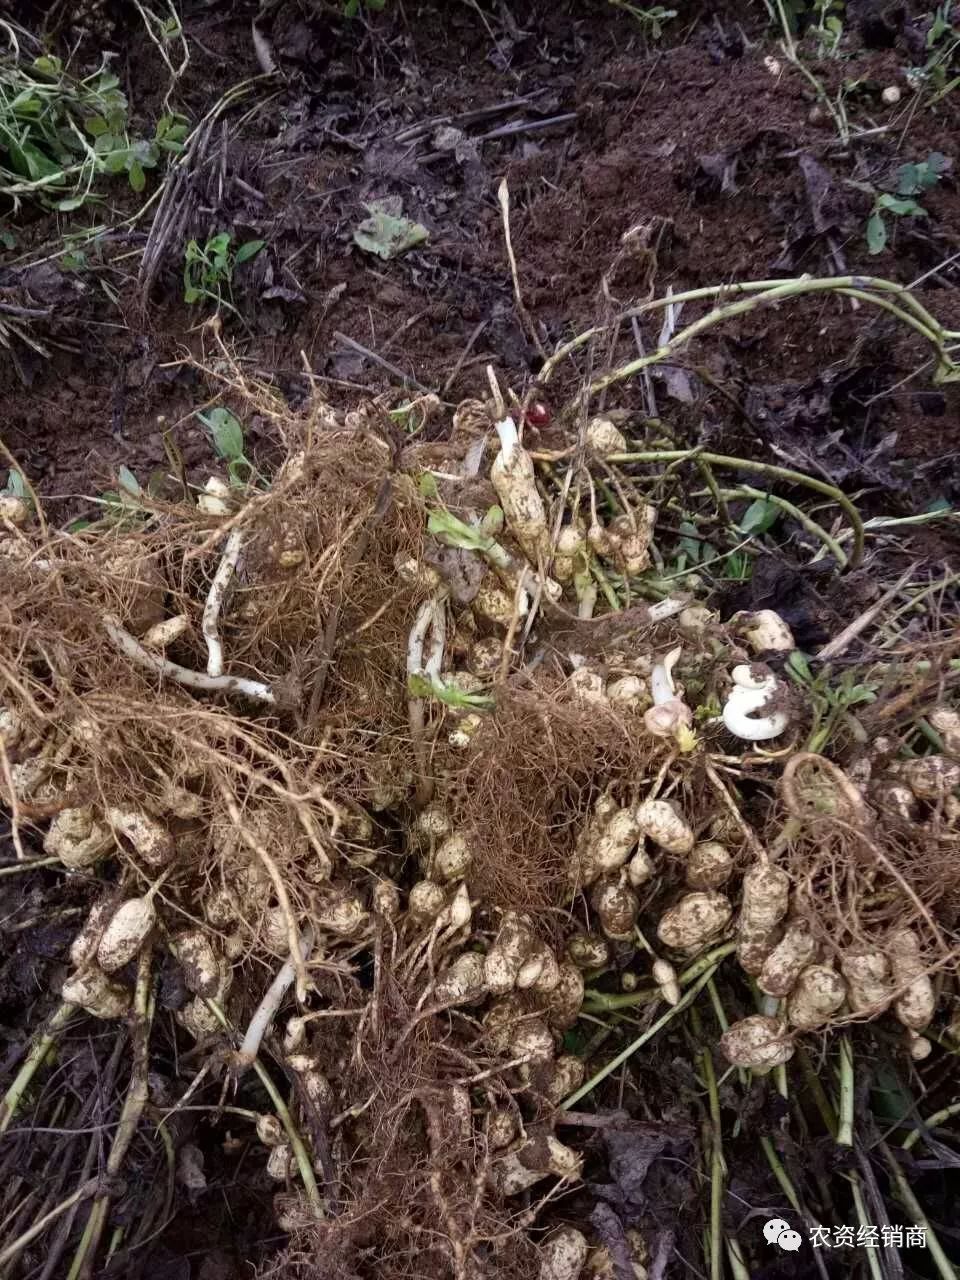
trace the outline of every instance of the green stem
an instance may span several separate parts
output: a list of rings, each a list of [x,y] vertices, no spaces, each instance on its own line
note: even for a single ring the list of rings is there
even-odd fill
[[[746,1265],[741,1245],[737,1236],[729,1233],[726,1237],[726,1244],[729,1264],[734,1280],[750,1280],[750,1274]]]
[[[560,1104],[562,1109],[570,1109],[648,1042],[674,1018],[688,1007],[713,975],[719,965],[719,960],[701,976],[698,981],[685,992],[678,1004],[668,1009],[666,1013],[593,1076],[582,1086]]]
[[[582,401],[655,364],[667,361],[692,339],[724,322],[765,306],[811,294],[836,292],[879,307],[893,314],[936,348],[943,377],[952,375],[954,367],[945,350],[946,332],[928,316],[922,318],[916,314],[917,308],[909,303],[907,290],[897,290],[908,311],[870,291],[869,279],[853,276],[843,276],[789,281],[715,308],[677,333],[665,344],[649,354],[639,357],[593,380],[582,395]],[[884,281],[885,292],[897,288]],[[676,297],[668,301],[675,303]]]
[[[317,1218],[325,1217],[324,1204],[318,1188],[310,1157],[283,1098],[266,1069],[258,1059],[254,1059],[252,1066],[273,1104],[293,1151],[309,1202]],[[206,998],[205,1003],[226,1031],[233,1032],[233,1028],[222,1007],[216,1000]]]
[[[81,1184],[71,1195],[32,1224],[30,1228],[0,1252],[0,1269],[4,1269],[12,1261],[34,1240],[38,1237],[62,1215],[84,1199],[95,1193],[99,1185],[99,1177],[93,1177]]]
[[[842,508],[852,526],[854,543],[850,560],[850,567],[855,568],[861,563],[864,546],[864,528],[862,520],[855,506],[837,487],[794,470],[754,460],[693,450],[656,450],[641,452],[628,452],[612,455],[606,460],[611,463],[624,463],[628,462],[651,463],[685,460],[698,461],[702,459],[714,465],[776,477],[809,488],[830,498]]]
[[[755,489],[746,485],[741,485],[737,490],[721,490],[723,497],[731,500],[742,497],[749,497],[772,503],[792,517],[826,546],[841,568],[847,568],[848,557],[838,542],[830,533],[793,503],[777,495]]]
[[[838,1145],[853,1147],[853,1133],[855,1090],[853,1053],[848,1032],[840,1036],[840,1085],[839,1118],[836,1139]]]
[[[871,1225],[867,1213],[859,1178],[855,1173],[850,1176],[851,1189],[859,1223],[863,1228]],[[884,1280],[883,1273],[876,1250],[868,1248],[865,1250],[872,1280]]]
[[[901,1169],[886,1144],[882,1144],[882,1150],[897,1189],[897,1195],[904,1207],[911,1215],[915,1224],[924,1229],[927,1249],[942,1280],[957,1280],[957,1271],[946,1256],[919,1202],[914,1195],[907,1182]]]
[[[613,1012],[626,1007],[641,1006],[660,999],[659,989],[654,989],[630,993],[606,993],[588,989],[585,993],[585,1003],[589,1002],[590,1012]],[[693,981],[708,969],[712,973],[721,961],[736,950],[736,942],[725,943],[700,957],[678,976],[679,985],[684,986]]]
[[[764,1135],[761,1139],[761,1146],[773,1173],[777,1181],[791,1205],[798,1214],[804,1217],[802,1206],[798,1195],[774,1147],[771,1139]]]
[[[925,1131],[932,1130],[955,1115],[960,1114],[960,1102],[956,1102],[938,1111],[922,1122],[922,1128],[918,1127],[910,1133],[901,1145],[903,1150],[910,1150],[920,1138],[927,1136]]]
[[[78,1006],[65,1001],[53,1014],[43,1032],[35,1042],[19,1071],[7,1090],[0,1106],[0,1135],[6,1132],[34,1076],[73,1014],[77,1012]]]
[[[797,1052],[797,1056],[807,1089],[812,1097],[827,1130],[830,1135],[835,1138],[837,1131],[837,1119],[836,1114],[819,1078],[814,1070],[807,1050],[804,1045],[800,1045]]]
[[[137,979],[134,996],[134,1012],[136,1023],[133,1038],[133,1057],[129,1085],[106,1164],[106,1179],[108,1183],[116,1183],[148,1099],[149,1038],[155,1004],[151,996],[152,954],[149,944],[139,953]],[[97,1196],[92,1206],[80,1244],[74,1256],[67,1280],[83,1280],[92,1275],[96,1254],[107,1220],[111,1196],[109,1191]]]
[[[710,1185],[710,1280],[722,1280],[722,1205],[725,1177],[725,1167],[722,1150],[722,1123],[719,1094],[712,1053],[709,1046],[705,1045],[700,1054],[701,1068],[707,1090],[711,1136]],[[695,1008],[690,1011],[694,1034],[700,1037],[702,1030],[699,1017]]]

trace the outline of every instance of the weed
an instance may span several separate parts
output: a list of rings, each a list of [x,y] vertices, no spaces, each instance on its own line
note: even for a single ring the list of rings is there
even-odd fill
[[[948,81],[947,74],[955,54],[960,48],[960,28],[954,25],[953,16],[956,7],[951,0],[945,0],[936,9],[926,37],[927,59],[923,66],[908,68],[905,73],[908,81],[914,89],[931,88],[936,90],[931,100],[931,105],[952,91],[960,82],[960,76],[955,75]]]
[[[191,305],[205,298],[213,302],[216,310],[225,307],[237,311],[232,301],[232,283],[236,268],[254,257],[266,244],[263,239],[246,241],[234,250],[232,233],[220,232],[210,237],[202,247],[197,240],[190,240],[186,246],[183,282],[185,302]]]
[[[806,690],[813,713],[813,722],[805,750],[822,753],[840,728],[845,727],[857,737],[863,734],[862,726],[846,713],[853,707],[874,702],[879,684],[858,680],[855,671],[844,671],[837,682],[833,684],[829,666],[815,676],[807,658],[801,651],[797,650],[790,654],[785,664],[785,670],[792,680]]]
[[[927,211],[914,197],[936,186],[943,174],[950,167],[951,161],[940,152],[931,152],[925,161],[917,163],[907,163],[898,167],[895,193],[881,193],[877,196],[866,227],[866,239],[869,252],[874,255],[882,252],[888,241],[888,229],[885,215],[897,218],[906,216],[927,217]]]
[[[179,153],[188,129],[184,117],[168,113],[158,121],[153,138],[135,138],[128,130],[128,101],[121,91],[118,78],[104,62],[98,71],[83,79],[72,78],[58,58],[44,54],[26,68],[8,59],[0,67],[0,193],[11,198],[16,209],[24,195],[64,212],[99,198],[93,187],[99,176],[125,173],[131,187],[139,193],[146,184],[146,171],[156,167],[164,153]]]
[[[222,407],[217,407],[205,412],[198,412],[196,416],[209,432],[217,456],[226,462],[228,475],[232,485],[241,486],[249,482],[255,474],[255,468],[245,455],[245,445],[242,425],[233,413]]]
[[[343,16],[351,19],[357,17],[363,9],[379,12],[383,11],[386,5],[386,0],[343,0],[342,7]]]
[[[628,13],[643,27],[644,33],[654,40],[659,39],[663,32],[663,24],[677,16],[677,10],[658,5],[644,9],[626,0],[608,0],[611,5]]]
[[[842,0],[815,0],[814,7],[815,20],[812,26],[812,30],[818,41],[818,57],[837,56],[844,29],[843,24],[843,14],[845,6]]]

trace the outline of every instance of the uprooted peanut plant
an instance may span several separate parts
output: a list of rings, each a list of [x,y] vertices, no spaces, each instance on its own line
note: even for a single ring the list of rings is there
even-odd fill
[[[129,1029],[132,1054],[123,1109],[109,1139],[108,1173],[140,1168],[142,1179],[82,1186],[77,1231],[40,1235],[75,1277],[89,1275],[107,1246],[119,1264],[168,1217],[192,1102],[204,1096],[263,1148],[290,1274],[566,1278],[646,1273],[652,1225],[636,1207],[618,1244],[576,1200],[592,1135],[579,1107],[623,1099],[622,1064],[641,1060],[655,1034],[680,1028],[705,988],[714,1002],[689,1024],[699,1052],[748,1084],[769,1074],[785,1097],[787,1063],[849,1051],[848,1027],[874,1020],[917,1061],[952,1034],[960,723],[928,672],[957,655],[934,635],[922,677],[905,664],[896,689],[936,703],[929,719],[941,750],[904,759],[896,734],[842,737],[835,761],[806,749],[811,705],[783,672],[794,638],[776,613],[741,614],[724,624],[689,592],[637,594],[657,529],[658,463],[630,461],[628,414],[583,417],[576,447],[525,447],[522,412],[491,378],[491,397],[447,412],[433,396],[406,407],[402,421],[446,426],[421,444],[377,401],[340,416],[316,395],[300,415],[223,364],[229,401],[270,421],[284,456],[268,484],[225,477],[75,533],[50,531],[28,493],[0,505],[0,785],[19,859],[42,841],[46,871],[71,885],[69,960],[2,1108],[5,1130],[32,1108],[42,1126],[63,1119],[40,1085],[59,1041],[89,1017]],[[706,1232],[739,1259],[741,1244],[716,1210]],[[838,1097],[841,1126],[852,1105],[846,1060]],[[39,1170],[48,1153],[38,1145],[22,1155]],[[36,1257],[22,1235],[12,1257]]]

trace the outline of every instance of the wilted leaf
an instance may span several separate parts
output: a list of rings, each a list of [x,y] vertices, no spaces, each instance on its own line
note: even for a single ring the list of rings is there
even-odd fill
[[[354,231],[353,240],[358,247],[385,260],[389,260],[426,241],[429,236],[428,230],[422,225],[402,216],[400,200],[385,199],[371,202],[366,206],[370,215]]]

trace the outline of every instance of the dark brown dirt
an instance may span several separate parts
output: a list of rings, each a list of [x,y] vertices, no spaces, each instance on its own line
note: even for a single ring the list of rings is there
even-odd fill
[[[364,28],[281,5],[270,35],[287,78],[241,126],[233,114],[220,158],[225,190],[216,207],[200,206],[170,245],[147,312],[138,306],[135,250],[103,251],[111,263],[65,277],[51,264],[22,271],[16,257],[0,277],[5,296],[56,305],[47,361],[20,347],[0,371],[0,404],[9,444],[60,513],[76,513],[123,462],[143,479],[165,463],[162,431],[170,426],[188,465],[202,472],[210,455],[204,433],[191,414],[205,392],[177,358],[213,347],[200,311],[183,307],[179,282],[185,238],[230,228],[239,240],[264,236],[269,246],[238,278],[235,296],[244,321],[225,319],[248,367],[270,373],[295,399],[302,384],[302,352],[336,402],[397,384],[398,379],[336,338],[344,333],[430,387],[440,387],[474,340],[445,396],[451,400],[482,389],[484,364],[492,361],[519,392],[536,374],[539,356],[516,318],[495,193],[502,176],[511,186],[513,232],[526,304],[546,349],[600,315],[601,286],[627,229],[648,222],[655,251],[617,267],[607,287],[619,300],[727,281],[849,269],[910,282],[954,253],[960,201],[950,174],[925,200],[930,217],[895,228],[888,251],[871,258],[862,237],[871,199],[849,182],[884,183],[898,164],[946,146],[955,112],[951,96],[926,115],[881,105],[878,89],[899,81],[911,54],[902,32],[891,49],[854,48],[851,59],[813,65],[830,92],[855,77],[861,87],[847,99],[851,129],[868,135],[845,147],[802,76],[765,65],[775,46],[747,43],[730,13],[683,28],[684,44],[648,49],[626,16],[596,4],[521,7],[511,23],[482,23],[467,6],[413,13]],[[817,300],[734,322],[690,352],[715,382],[693,407],[659,399],[677,439],[705,437],[727,449],[785,449],[795,462],[882,490],[882,509],[905,515],[936,497],[954,497],[956,389],[931,392],[923,373],[899,386],[927,354],[887,322],[836,300]],[[257,69],[243,5],[187,8],[186,28],[195,43],[180,99],[194,121],[210,106],[213,85],[225,86]],[[383,264],[352,247],[351,234],[367,199],[394,194],[432,233],[427,247]],[[438,150],[432,127],[406,142],[402,130],[507,101],[519,104],[464,128],[459,153]],[[149,44],[124,44],[136,109],[148,118],[162,86]],[[947,321],[960,315],[957,272],[951,263],[925,281],[923,300]],[[826,406],[781,423],[768,403],[815,400],[839,376],[851,384]],[[580,373],[571,365],[550,390],[559,398]],[[37,243],[59,229],[50,221],[29,228]],[[120,309],[104,306],[101,282],[118,291]],[[514,135],[482,141],[486,133],[523,124]],[[540,121],[574,113],[576,118],[540,129]],[[910,476],[909,495],[893,493]],[[636,402],[633,386],[617,402]]]

